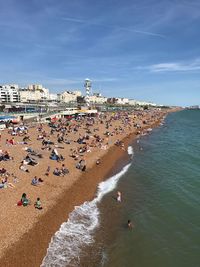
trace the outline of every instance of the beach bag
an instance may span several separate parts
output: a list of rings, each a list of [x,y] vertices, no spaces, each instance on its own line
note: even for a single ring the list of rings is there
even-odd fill
[[[22,206],[22,201],[20,201],[22,200],[18,201],[17,206]]]

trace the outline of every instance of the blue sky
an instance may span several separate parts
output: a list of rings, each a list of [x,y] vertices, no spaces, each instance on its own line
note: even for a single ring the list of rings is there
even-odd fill
[[[155,102],[159,104],[186,105],[200,104],[200,0],[194,0],[122,0],[75,0],[71,1],[65,0],[0,0],[0,83],[17,83],[23,86],[32,83],[39,83],[50,89],[51,92],[60,92],[66,89],[83,89],[84,78],[91,78],[94,92],[99,92],[108,97],[114,96],[119,97],[125,97]]]

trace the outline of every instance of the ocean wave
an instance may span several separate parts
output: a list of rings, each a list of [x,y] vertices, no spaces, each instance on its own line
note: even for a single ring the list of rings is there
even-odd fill
[[[82,247],[92,244],[94,241],[94,230],[98,227],[99,223],[99,218],[100,212],[98,206],[98,204],[106,194],[114,190],[116,187],[119,180],[127,171],[131,164],[127,164],[121,171],[115,175],[104,181],[99,184],[96,196],[93,200],[89,202],[85,202],[81,205],[76,207],[70,214],[67,222],[64,222],[59,229],[52,238],[48,248],[47,253],[42,263],[41,267],[62,267],[70,265],[75,267],[79,266],[80,262],[79,256],[81,252]]]
[[[128,146],[127,152],[129,152],[127,153],[133,157],[134,155],[134,151],[132,146]]]

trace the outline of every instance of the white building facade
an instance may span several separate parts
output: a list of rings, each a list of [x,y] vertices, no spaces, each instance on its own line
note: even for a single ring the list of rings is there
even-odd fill
[[[127,98],[116,98],[116,103],[120,105],[124,105],[129,104],[129,99]]]
[[[66,91],[62,93],[62,95],[61,93],[59,97],[61,102],[68,103],[72,102],[76,102],[77,101],[77,97],[82,95],[81,91]]]
[[[57,102],[58,100],[58,94],[50,93],[49,96],[49,101],[53,102],[53,101]]]
[[[103,104],[107,102],[107,98],[102,96],[100,95],[102,94],[93,94],[93,95],[88,97],[90,103],[97,104]]]
[[[129,99],[129,105],[134,106],[138,105],[137,104],[137,101],[133,99]]]
[[[13,103],[11,102],[15,103],[20,102],[20,96],[19,89],[18,85],[14,84],[12,85],[0,85],[0,102],[3,103]]]
[[[45,88],[41,85],[37,85],[33,84],[34,85],[28,85],[28,87],[19,90],[20,94],[21,102],[36,102],[40,101],[40,102],[44,101],[48,101],[49,99],[49,90]]]

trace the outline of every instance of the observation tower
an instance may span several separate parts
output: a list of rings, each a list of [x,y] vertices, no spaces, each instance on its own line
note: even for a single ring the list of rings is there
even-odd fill
[[[86,104],[89,109],[90,104],[90,100],[89,97],[91,89],[91,80],[89,79],[85,79],[85,81],[84,85],[86,94],[85,97]]]

